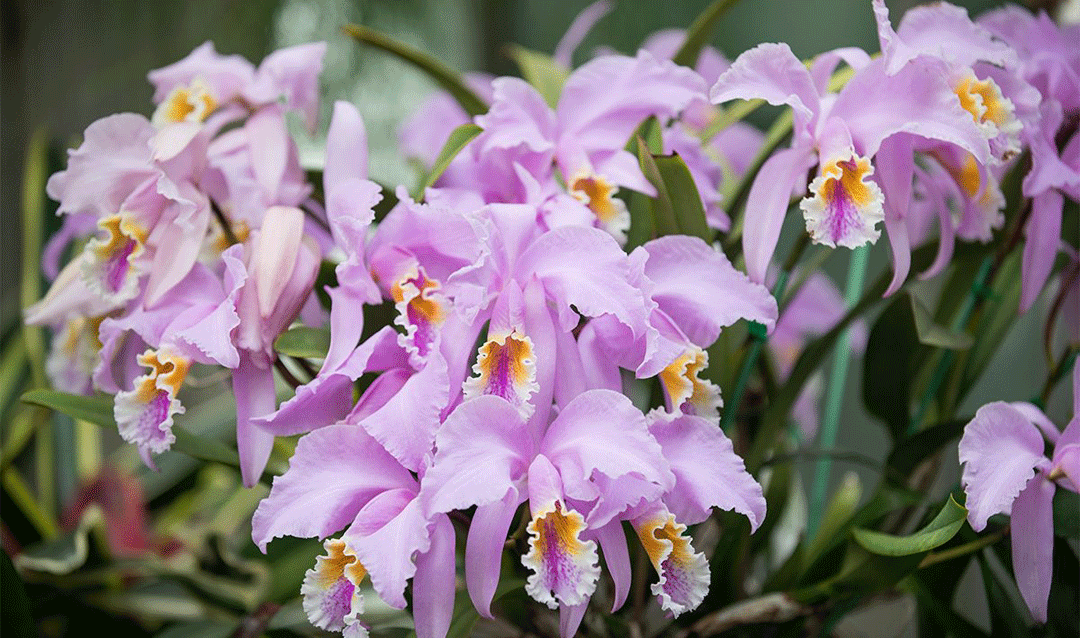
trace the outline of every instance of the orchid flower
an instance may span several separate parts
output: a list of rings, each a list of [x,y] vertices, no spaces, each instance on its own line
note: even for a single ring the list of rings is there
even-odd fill
[[[346,422],[319,429],[301,438],[285,475],[275,478],[269,495],[260,503],[252,519],[252,539],[263,551],[272,539],[281,536],[326,538],[345,528],[343,536],[323,542],[327,551],[306,574],[302,591],[304,608],[312,624],[324,630],[341,631],[348,637],[368,635],[358,617],[363,611],[363,598],[358,588],[365,576],[370,576],[372,585],[381,598],[393,607],[404,608],[406,582],[412,578],[413,616],[419,638],[440,638],[446,634],[453,610],[455,584],[454,530],[446,514],[425,515],[419,499],[420,485],[411,472],[359,426]]]
[[[991,515],[1008,513],[1011,518],[1013,570],[1023,599],[1037,622],[1046,622],[1052,570],[1053,526],[1052,503],[1055,491],[1060,487],[1077,493],[1080,481],[1080,367],[1073,367],[1073,418],[1062,433],[1034,404],[995,402],[982,406],[968,425],[959,444],[959,459],[964,466],[962,480],[967,497],[968,519],[974,531],[982,531]],[[1044,438],[1054,447],[1050,459],[1044,455]]]
[[[743,245],[751,280],[762,283],[777,241],[789,198],[805,193],[803,182],[807,170],[818,164],[820,174],[809,184],[810,194],[799,202],[813,242],[854,247],[875,241],[880,233],[875,224],[884,219],[890,231],[896,282],[905,279],[910,261],[909,247],[900,225],[901,215],[886,216],[886,206],[906,211],[910,181],[904,165],[904,153],[889,140],[901,132],[954,144],[986,162],[991,150],[984,134],[961,104],[948,80],[947,67],[942,61],[919,56],[890,74],[882,60],[870,61],[866,53],[857,49],[840,49],[818,56],[808,70],[784,44],[763,44],[742,54],[720,78],[711,92],[712,102],[760,98],[772,104],[791,106],[795,115],[792,147],[775,153],[763,165],[748,194]],[[856,71],[850,81],[835,95],[826,91],[830,75],[842,59]],[[880,149],[889,168],[876,176],[873,161]],[[894,191],[893,202],[886,204],[885,191]]]
[[[599,578],[598,546],[607,553],[607,544],[622,533],[614,514],[641,499],[653,501],[675,483],[658,444],[649,433],[644,417],[625,396],[606,390],[590,390],[568,403],[538,438],[531,435],[518,408],[499,396],[483,396],[464,402],[448,416],[436,439],[438,451],[422,482],[420,497],[426,512],[434,514],[478,506],[470,527],[466,550],[466,580],[470,597],[479,613],[490,618],[490,602],[498,582],[500,558],[507,533],[518,506],[528,500],[530,510],[529,551],[521,560],[532,571],[525,589],[535,599],[561,611],[563,636],[572,635]],[[590,514],[591,506],[607,498],[618,500],[622,506],[598,519]],[[636,478],[634,494],[618,494],[621,478]]]

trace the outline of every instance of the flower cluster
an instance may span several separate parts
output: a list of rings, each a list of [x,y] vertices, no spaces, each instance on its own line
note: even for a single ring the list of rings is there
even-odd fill
[[[110,392],[120,433],[149,465],[176,441],[172,430],[193,365],[231,369],[241,472],[248,487],[262,477],[276,437],[301,435],[290,463],[253,515],[251,536],[260,549],[280,536],[325,538],[324,549],[300,590],[308,617],[319,628],[362,637],[363,579],[392,607],[411,607],[418,637],[445,636],[454,606],[457,534],[464,532],[464,581],[476,611],[490,617],[505,546],[517,547],[529,596],[559,612],[562,635],[573,635],[603,578],[617,610],[630,591],[631,565],[623,524],[631,525],[657,576],[651,588],[663,609],[676,616],[699,606],[710,586],[710,566],[687,530],[720,509],[744,514],[753,530],[765,520],[765,497],[719,424],[724,401],[709,372],[710,349],[724,328],[746,319],[772,333],[770,356],[784,378],[808,336],[824,334],[841,319],[843,304],[830,280],[811,272],[782,315],[765,284],[788,206],[797,201],[812,242],[852,248],[877,241],[883,220],[892,251],[895,292],[908,278],[911,248],[924,242],[938,219],[939,255],[924,277],[948,266],[956,238],[986,242],[1003,223],[1001,179],[1016,162],[1029,161],[1022,307],[1031,306],[1052,271],[1060,239],[1064,197],[1080,201],[1080,59],[1075,32],[1013,8],[974,21],[948,3],[912,9],[894,30],[882,0],[874,0],[881,55],[844,47],[801,62],[785,44],[761,44],[732,61],[706,47],[693,68],[673,63],[683,33],[656,33],[633,57],[604,52],[571,72],[570,54],[607,6],[592,6],[574,23],[553,59],[564,79],[555,96],[515,77],[468,76],[466,85],[490,107],[473,118],[446,93],[427,101],[402,129],[401,149],[437,178],[424,191],[389,190],[369,179],[365,125],[352,103],[334,103],[320,185],[301,166],[285,118],[295,111],[312,130],[318,122],[318,79],[326,46],[311,44],[276,51],[258,66],[203,45],[179,62],[148,74],[155,90],[153,115],[119,114],[96,121],[47,187],[65,222],[47,249],[44,268],[55,283],[25,319],[55,329],[48,369],[57,388],[72,393]],[[1021,590],[1037,618],[1046,618],[1048,506],[1055,485],[1076,489],[1076,420],[1062,435],[1032,407],[992,403],[979,412],[960,445],[973,527],[1012,507],[1016,562],[1038,571],[1021,577]],[[696,236],[673,234],[630,243],[632,197],[659,197],[661,185],[629,144],[650,124],[691,177],[709,230],[733,230],[721,193],[749,180],[741,231],[746,275],[719,248]],[[791,107],[791,144],[766,156],[751,175],[765,137],[741,121],[707,134],[731,100],[756,100]],[[323,361],[279,403],[275,384],[304,370],[275,351],[275,340],[297,322],[330,333]],[[447,164],[435,166],[455,128],[472,123],[481,130]],[[817,424],[812,387],[795,411],[809,437]],[[1041,432],[1057,445],[1052,461],[1043,458]],[[632,402],[630,388],[655,388],[654,396]],[[75,255],[61,270],[60,257],[73,242]]]

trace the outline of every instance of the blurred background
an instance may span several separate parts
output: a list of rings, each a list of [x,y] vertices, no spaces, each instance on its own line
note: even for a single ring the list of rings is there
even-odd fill
[[[77,144],[85,127],[98,118],[120,111],[153,112],[146,72],[178,60],[204,41],[212,40],[220,53],[238,53],[257,63],[274,48],[316,40],[328,41],[320,132],[313,137],[295,127],[305,166],[321,166],[325,132],[333,99],[355,102],[366,120],[371,148],[370,174],[381,183],[414,185],[416,176],[397,151],[396,135],[403,118],[435,87],[423,74],[376,50],[361,47],[342,33],[340,26],[353,22],[365,24],[431,53],[456,69],[508,74],[516,72],[503,47],[509,42],[549,53],[577,14],[590,0],[391,0],[220,0],[211,3],[121,0],[71,0],[64,2],[5,0],[2,6],[2,68],[0,148],[0,186],[2,326],[18,320],[18,287],[22,227],[20,210],[23,157],[33,131],[43,129],[56,150],[56,168],[63,166],[62,149]],[[730,58],[763,41],[785,41],[803,58],[840,45],[878,50],[870,0],[742,0],[723,18],[712,42]],[[960,411],[967,414],[990,399],[1027,400],[1032,393],[1030,379],[1043,379],[1047,373],[1040,340],[1046,298],[1015,325],[987,374]],[[593,30],[576,53],[575,64],[584,63],[601,44],[630,54],[648,34],[660,29],[688,26],[710,0],[643,2],[623,0]],[[850,374],[838,447],[881,458],[889,441],[883,429],[866,414],[861,402],[861,364],[855,361]],[[1049,405],[1050,418],[1065,423],[1070,397],[1060,388]],[[848,251],[837,251],[824,266],[840,283],[847,270]],[[887,268],[888,249],[880,245],[872,252],[870,278]],[[1003,3],[992,0],[953,0],[975,15]],[[863,468],[838,462],[834,477],[855,469],[869,485],[877,477]],[[894,25],[916,0],[889,0]],[[942,473],[951,485],[956,478],[955,458]],[[935,281],[920,285],[920,294],[937,295]]]

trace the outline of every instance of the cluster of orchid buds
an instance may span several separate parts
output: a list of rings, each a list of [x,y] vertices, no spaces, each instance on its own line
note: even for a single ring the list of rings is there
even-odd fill
[[[914,249],[936,240],[936,257],[917,276],[931,279],[951,266],[956,242],[989,242],[1005,223],[1005,175],[1022,170],[1022,311],[1046,288],[1061,249],[1066,270],[1076,271],[1076,250],[1061,240],[1065,200],[1080,201],[1080,31],[1015,7],[972,18],[946,2],[912,9],[894,29],[883,0],[873,0],[881,53],[842,47],[803,62],[784,44],[761,44],[730,61],[707,46],[687,65],[683,31],[657,32],[632,56],[603,53],[571,71],[570,56],[607,4],[587,8],[550,59],[555,85],[470,73],[457,92],[433,95],[401,128],[401,151],[424,168],[424,189],[388,188],[369,179],[367,134],[359,110],[349,102],[333,103],[322,170],[302,166],[287,122],[297,115],[313,132],[319,120],[319,79],[326,47],[321,42],[276,50],[257,66],[205,44],[177,63],[151,72],[153,116],[125,113],[95,121],[47,187],[65,221],[45,250],[44,269],[53,286],[24,318],[54,331],[47,369],[56,389],[73,394],[108,393],[120,434],[150,467],[175,444],[174,425],[185,411],[185,381],[200,369],[228,368],[236,404],[236,444],[244,485],[262,481],[276,438],[303,435],[251,521],[252,540],[262,551],[276,537],[319,538],[325,546],[299,592],[312,625],[352,637],[365,635],[363,580],[390,606],[410,609],[419,638],[447,635],[462,564],[465,590],[478,614],[490,617],[506,554],[524,575],[527,595],[558,612],[560,634],[574,636],[588,608],[619,610],[644,567],[660,609],[674,617],[697,609],[709,592],[712,570],[690,532],[721,509],[744,515],[752,532],[767,518],[759,460],[744,463],[749,433],[732,429],[744,388],[722,400],[714,345],[724,329],[746,321],[781,381],[791,375],[806,342],[835,328],[848,309],[829,278],[773,259],[789,209],[806,227],[797,245],[858,248],[886,233],[892,259],[891,295],[908,283]],[[1054,491],[1080,485],[1080,424],[1075,416],[1063,433],[1032,404],[993,403],[981,408],[959,442],[969,521],[980,532],[992,514],[1012,513],[1013,564],[1021,593],[1036,620],[1045,622],[1051,581]],[[758,102],[784,106],[791,137],[768,136],[730,114]],[[806,384],[789,417],[809,440],[817,428],[820,384]],[[329,335],[319,356],[285,355],[278,338],[297,333]],[[1062,278],[1063,298],[1080,300],[1080,277]],[[854,320],[850,328],[854,350],[865,348],[867,327]],[[647,554],[652,568],[630,561],[631,549]]]

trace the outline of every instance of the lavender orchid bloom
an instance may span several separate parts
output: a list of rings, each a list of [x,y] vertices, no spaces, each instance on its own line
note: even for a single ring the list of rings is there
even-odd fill
[[[590,390],[568,403],[540,437],[532,437],[517,407],[498,396],[482,396],[465,402],[449,415],[437,437],[438,454],[423,480],[420,497],[426,512],[433,514],[479,506],[471,524],[466,550],[466,577],[469,593],[479,613],[490,618],[490,602],[498,582],[499,560],[510,523],[519,505],[528,500],[531,513],[529,551],[521,561],[533,571],[525,588],[533,598],[561,611],[565,619],[572,618],[591,597],[600,573],[595,532],[612,522],[613,512],[598,520],[590,520],[592,506],[608,497],[621,501],[625,507],[643,500],[654,500],[674,485],[674,479],[640,412],[624,396],[607,390]],[[623,477],[636,479],[631,503],[614,488]],[[576,622],[563,622],[562,634],[569,637],[576,629]]]
[[[1074,416],[1062,433],[1032,404],[996,402],[984,405],[966,427],[959,445],[959,459],[964,466],[962,480],[967,497],[968,519],[973,529],[982,531],[991,515],[1007,513],[1011,516],[1013,568],[1022,597],[1037,622],[1046,622],[1052,570],[1053,528],[1052,500],[1058,487],[1077,492],[1080,481],[1080,366],[1073,371]],[[1044,436],[1054,447],[1049,459],[1044,454]]]
[[[872,61],[860,50],[841,49],[819,56],[809,70],[782,44],[763,44],[742,54],[720,78],[710,94],[714,104],[731,100],[760,98],[770,103],[789,105],[794,111],[794,136],[792,147],[775,153],[761,168],[748,196],[743,244],[751,280],[763,282],[790,197],[804,193],[801,181],[807,170],[817,163],[821,173],[810,185],[811,195],[800,202],[812,240],[823,244],[855,247],[878,239],[877,222],[888,218],[882,186],[869,179],[875,174],[871,161],[880,150],[887,151],[890,138],[901,133],[953,143],[985,162],[991,152],[985,136],[961,105],[948,80],[944,62],[918,57],[890,75],[881,60]],[[826,91],[828,77],[842,59],[857,71],[844,88],[834,96]],[[896,281],[902,281],[908,270],[907,241],[892,241]],[[895,175],[886,170],[877,176],[882,183],[904,184],[903,172]],[[897,204],[906,205],[906,197],[900,192]]]
[[[302,591],[305,611],[314,626],[331,631],[342,631],[347,637],[368,635],[358,617],[363,611],[363,597],[357,589],[366,575],[381,598],[393,607],[404,608],[406,582],[412,578],[413,617],[419,638],[442,638],[449,627],[454,598],[454,531],[446,514],[424,515],[419,498],[420,486],[411,472],[360,427],[352,423],[338,423],[301,437],[287,472],[274,480],[270,494],[260,503],[252,519],[252,539],[263,551],[273,538],[284,536],[325,538],[345,528],[345,533],[338,539],[325,541],[326,556],[318,558],[314,569],[307,571]]]

